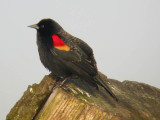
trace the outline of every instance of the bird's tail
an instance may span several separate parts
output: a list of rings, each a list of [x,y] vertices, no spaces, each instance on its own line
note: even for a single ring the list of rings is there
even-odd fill
[[[105,89],[110,95],[112,97],[117,101],[119,100],[117,98],[111,90],[100,76],[99,73],[95,78],[97,83]]]

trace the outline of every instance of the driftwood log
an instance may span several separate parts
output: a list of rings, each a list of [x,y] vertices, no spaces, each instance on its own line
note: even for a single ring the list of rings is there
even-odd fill
[[[101,77],[103,78],[119,100],[118,102],[111,98],[107,92],[104,89],[100,87],[99,91],[94,88],[84,81],[75,79],[68,80],[62,87],[56,89],[52,92],[53,83],[55,83],[55,79],[49,75],[44,77],[40,84],[34,84],[27,89],[22,97],[15,105],[5,119],[10,120],[160,120],[160,89],[151,86],[146,84],[130,81],[119,82],[119,81],[111,79],[107,79],[107,77],[100,73]]]

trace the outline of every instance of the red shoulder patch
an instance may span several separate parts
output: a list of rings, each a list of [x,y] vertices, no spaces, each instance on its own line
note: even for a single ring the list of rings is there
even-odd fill
[[[52,34],[53,45],[56,46],[64,46],[65,44],[63,41],[58,35],[54,34],[53,36]]]
[[[69,51],[70,49],[70,47],[66,45],[63,41],[58,35],[54,34],[52,36],[53,46],[58,49],[61,50]]]

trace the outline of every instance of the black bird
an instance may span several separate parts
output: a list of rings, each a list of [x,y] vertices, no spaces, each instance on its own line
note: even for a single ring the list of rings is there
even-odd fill
[[[90,84],[98,89],[98,85],[102,86],[115,100],[118,100],[111,90],[110,89],[100,77],[98,74],[97,66],[95,61],[93,52],[90,46],[86,43],[80,39],[75,37],[68,33],[55,21],[51,19],[43,19],[37,24],[35,24],[28,27],[35,28],[37,31],[37,42],[40,59],[43,65],[58,79],[60,79],[61,83],[64,83],[70,76],[75,75],[84,80]]]

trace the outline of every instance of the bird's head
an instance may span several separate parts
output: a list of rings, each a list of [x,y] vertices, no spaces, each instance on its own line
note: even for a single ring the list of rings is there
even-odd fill
[[[44,36],[48,35],[46,36],[50,35],[55,34],[61,30],[63,29],[57,22],[51,19],[41,19],[43,20],[39,21],[39,23],[32,25],[31,25],[27,27],[35,28],[39,34],[40,33],[42,35],[46,35]]]

